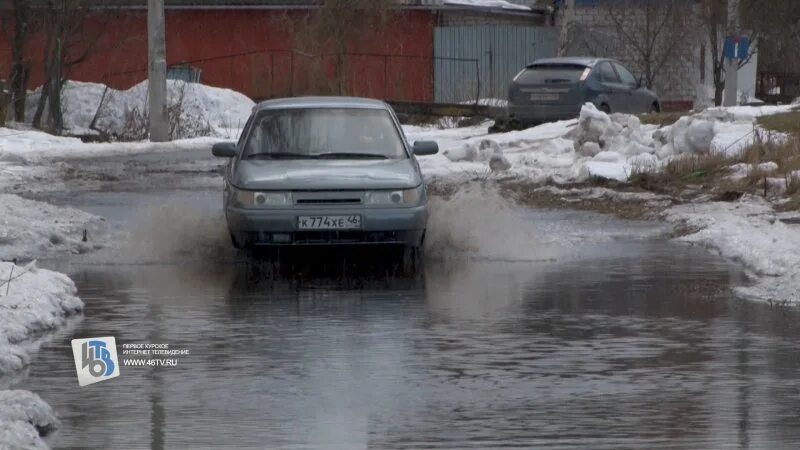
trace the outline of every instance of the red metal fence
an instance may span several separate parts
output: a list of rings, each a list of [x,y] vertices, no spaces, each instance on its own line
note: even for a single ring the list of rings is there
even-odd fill
[[[445,63],[479,81],[474,95],[477,100],[480,93],[480,69],[478,59],[433,57],[372,53],[348,53],[313,55],[294,50],[278,50],[268,49],[230,54],[185,61],[173,65],[200,71],[202,83],[241,91],[256,100],[281,97],[305,95],[349,95],[384,99],[388,101],[419,102],[432,102],[434,95],[434,62]],[[146,67],[134,70],[108,73],[103,76],[104,83],[118,89],[127,88],[147,78]]]

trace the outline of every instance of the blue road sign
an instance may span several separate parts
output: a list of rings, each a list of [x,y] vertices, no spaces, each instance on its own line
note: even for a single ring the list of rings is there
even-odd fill
[[[724,57],[728,59],[738,59],[742,60],[747,59],[749,54],[750,38],[746,36],[730,36],[725,39],[724,48]]]

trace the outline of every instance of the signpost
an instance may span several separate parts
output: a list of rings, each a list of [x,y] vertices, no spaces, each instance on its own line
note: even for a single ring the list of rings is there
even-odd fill
[[[723,106],[736,106],[738,103],[738,71],[740,59],[736,58],[738,51],[741,47],[741,40],[738,36],[735,38],[732,37],[726,38],[725,45],[723,50],[732,49],[731,58],[726,51],[725,58],[725,86],[723,102]],[[738,0],[728,0],[727,7],[728,29],[736,35],[739,34],[739,15]]]

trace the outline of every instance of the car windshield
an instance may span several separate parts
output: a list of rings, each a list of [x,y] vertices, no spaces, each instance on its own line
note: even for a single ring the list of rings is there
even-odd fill
[[[343,159],[396,159],[408,157],[403,145],[400,135],[388,111],[377,109],[331,108],[299,108],[297,109],[267,110],[257,116],[243,154],[244,159],[299,159],[320,158]]]
[[[518,83],[525,84],[540,84],[563,83],[573,83],[579,80],[586,66],[573,64],[542,64],[531,66],[522,73],[517,80]]]

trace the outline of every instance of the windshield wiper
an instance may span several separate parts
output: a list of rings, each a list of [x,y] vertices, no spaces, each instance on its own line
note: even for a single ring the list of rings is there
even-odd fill
[[[344,152],[333,152],[329,153],[316,154],[315,156],[322,159],[384,159],[388,159],[386,155],[373,153]]]
[[[265,159],[311,159],[316,158],[316,155],[312,155],[308,154],[292,152],[264,152],[260,153],[256,153],[247,155],[246,159],[264,158]]]

